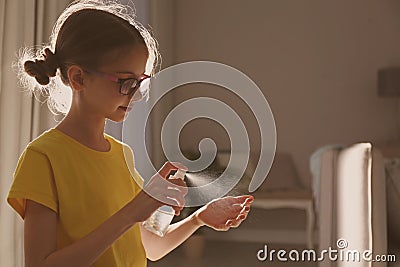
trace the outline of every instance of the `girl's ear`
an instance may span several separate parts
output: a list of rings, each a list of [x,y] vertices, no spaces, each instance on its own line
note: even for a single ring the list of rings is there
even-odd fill
[[[73,65],[68,68],[67,73],[70,86],[74,89],[78,91],[81,91],[84,87],[84,74],[85,76],[84,70],[80,67],[76,65]]]

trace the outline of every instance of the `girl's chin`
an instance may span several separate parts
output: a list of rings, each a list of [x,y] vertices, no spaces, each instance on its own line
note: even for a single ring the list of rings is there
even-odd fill
[[[117,123],[120,122],[124,121],[128,116],[129,113],[120,109],[117,110],[117,111],[113,113],[108,115],[106,118],[112,121]]]

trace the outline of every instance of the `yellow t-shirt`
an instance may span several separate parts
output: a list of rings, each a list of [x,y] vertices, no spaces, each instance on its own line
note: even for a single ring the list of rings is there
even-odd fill
[[[82,238],[96,228],[130,201],[140,190],[139,184],[142,179],[134,167],[133,153],[130,147],[108,135],[104,134],[111,146],[110,151],[106,152],[97,151],[86,146],[55,128],[52,128],[30,142],[19,159],[14,175],[14,181],[8,195],[7,202],[24,219],[26,198],[35,201],[48,207],[57,213],[57,249],[62,248]],[[92,266],[100,267],[139,267],[146,266],[147,261],[141,238],[139,225],[135,224],[108,248]],[[124,151],[127,156],[125,161]]]

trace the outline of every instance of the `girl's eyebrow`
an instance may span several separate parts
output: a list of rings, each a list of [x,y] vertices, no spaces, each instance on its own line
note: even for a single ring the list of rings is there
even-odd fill
[[[126,74],[137,75],[135,73],[128,71],[118,71],[115,73],[122,74]]]

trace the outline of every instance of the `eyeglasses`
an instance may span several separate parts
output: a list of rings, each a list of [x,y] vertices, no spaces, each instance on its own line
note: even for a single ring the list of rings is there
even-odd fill
[[[119,90],[120,94],[125,95],[130,95],[133,93],[132,101],[140,101],[143,97],[147,96],[150,88],[150,80],[147,78],[151,78],[151,76],[144,74],[137,78],[130,78],[122,79],[113,75],[101,72],[85,69],[85,71],[96,76],[105,78],[109,80],[117,83],[120,85]],[[146,82],[142,84],[143,80]]]

